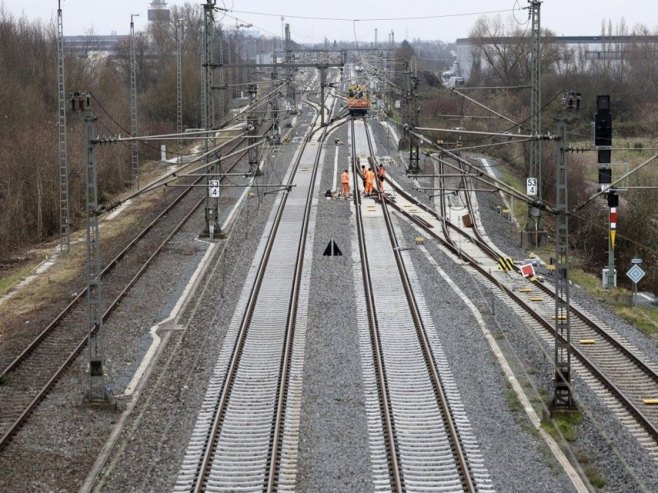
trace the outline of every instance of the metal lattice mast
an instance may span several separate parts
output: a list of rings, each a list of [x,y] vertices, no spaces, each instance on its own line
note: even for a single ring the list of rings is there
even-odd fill
[[[215,122],[214,117],[214,99],[212,94],[213,86],[213,59],[212,55],[213,41],[214,16],[215,0],[208,0],[204,6],[204,67],[203,78],[205,98],[204,114],[205,128],[207,132],[205,143],[205,160],[206,164],[210,163],[209,149],[210,131],[214,126]],[[218,221],[219,181],[215,175],[217,174],[217,164],[213,164],[206,167],[207,173],[208,196],[206,200],[205,215],[205,224],[204,233],[211,237],[221,233]]]
[[[177,134],[181,137],[183,130],[183,110],[182,105],[183,101],[182,90],[182,27],[181,23],[182,19],[176,19],[176,51],[177,73],[177,95],[176,99],[177,105]],[[182,159],[182,140],[179,138],[177,142],[177,161],[180,166]]]
[[[71,106],[74,112],[80,113],[83,119],[85,135],[86,214],[87,276],[87,309],[88,331],[89,378],[88,398],[90,402],[100,403],[108,401],[110,397],[105,385],[104,369],[103,322],[101,283],[100,233],[98,221],[98,190],[96,148],[97,142],[96,117],[90,109],[90,97],[88,93],[75,92],[71,100]]]
[[[292,113],[296,113],[296,109],[297,105],[296,100],[296,95],[294,83],[294,68],[291,67],[287,69],[287,74],[286,83],[287,87],[286,96],[289,109]],[[285,60],[287,64],[292,64],[292,45],[290,29],[290,24],[285,24]]]
[[[212,57],[213,40],[214,12],[215,0],[208,0],[204,7],[204,75],[203,79],[205,98],[204,117],[206,130],[210,129],[214,127],[214,99],[212,95],[213,78]]]
[[[555,287],[556,298],[555,309],[555,339],[554,360],[555,366],[554,393],[551,408],[555,410],[573,409],[574,405],[571,390],[571,360],[569,274],[568,202],[567,169],[566,155],[569,145],[567,138],[565,122],[562,118],[559,122],[560,149],[556,177],[556,206],[558,213],[556,217],[556,254]]]
[[[530,145],[530,157],[527,177],[536,179],[537,199],[542,200],[541,176],[542,172],[542,140],[538,137],[542,134],[541,115],[541,34],[540,11],[541,1],[535,0],[528,0],[530,4],[531,32],[532,39],[531,54],[531,88],[530,117],[531,135],[534,137]],[[529,239],[534,237],[534,246],[544,243],[545,238],[543,222],[540,209],[530,206],[528,210],[528,221],[525,229],[530,234],[526,237]]]
[[[248,157],[250,173],[258,173],[259,161],[260,163],[258,147],[253,146],[248,149]],[[258,132],[258,118],[255,112],[251,111],[248,116],[247,120],[249,127],[249,134],[252,139],[250,143],[255,143]],[[257,84],[253,83],[248,85],[248,90],[250,97],[250,105],[254,106],[257,100],[258,90]],[[277,97],[273,99],[273,112],[279,113],[276,104]],[[275,118],[275,124],[278,128],[278,115]]]
[[[137,137],[137,98],[136,75],[136,41],[134,29],[134,23],[133,18],[140,14],[131,14],[130,31],[130,60],[131,70],[130,74],[131,88],[130,95],[131,117],[131,137]],[[131,144],[132,158],[131,156],[132,170],[132,182],[134,190],[139,190],[139,143],[135,139]]]
[[[218,86],[214,86],[215,89],[220,91],[220,95],[218,109],[219,121],[223,123],[226,115],[225,106],[225,98],[227,86],[226,79],[226,75],[224,65],[225,51],[226,47],[227,33],[226,31],[222,32],[221,25],[218,25],[219,39],[219,47]]]
[[[325,126],[325,94],[326,80],[328,65],[318,65],[319,70],[320,74],[320,108],[321,122],[321,126]]]
[[[201,74],[200,81],[201,79],[200,92],[200,127],[204,129],[208,129],[207,116],[207,99],[206,76],[207,65],[205,44],[204,47],[201,51]]]
[[[60,250],[63,252],[69,252],[70,248],[69,223],[69,203],[67,150],[66,127],[66,104],[64,60],[63,20],[62,15],[61,4],[58,5],[58,41],[57,45],[58,51],[58,80],[59,100],[58,105],[59,127],[59,180],[60,214]]]
[[[411,58],[409,62],[408,91],[407,108],[408,114],[407,118],[409,126],[412,129],[418,126],[418,121],[417,94],[416,90],[418,86],[418,80],[416,69],[416,62],[415,58]],[[419,163],[419,146],[418,141],[409,134],[409,169],[412,173],[416,173],[420,170]]]

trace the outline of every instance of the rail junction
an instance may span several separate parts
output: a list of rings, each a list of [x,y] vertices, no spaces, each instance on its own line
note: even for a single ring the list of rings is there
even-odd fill
[[[207,187],[197,185],[207,174],[203,166],[184,177],[185,186],[158,216],[116,256],[106,259],[103,274],[111,302],[104,309],[112,406],[88,406],[81,395],[87,371],[81,354],[88,336],[81,328],[83,290],[29,341],[16,341],[3,352],[0,397],[0,470],[8,472],[0,481],[6,492],[20,489],[22,470],[47,470],[45,479],[30,479],[24,490],[152,491],[595,491],[565,436],[547,434],[537,417],[547,410],[537,386],[550,380],[555,300],[549,271],[542,282],[525,279],[500,240],[503,219],[492,216],[492,194],[475,192],[486,180],[474,180],[475,160],[448,153],[429,154],[424,165],[431,178],[409,176],[404,155],[396,150],[400,132],[374,109],[365,117],[348,116],[343,95],[355,69],[325,67],[298,75],[295,83],[304,88],[300,113],[283,118],[281,144],[264,143],[257,164],[250,146],[268,132],[268,123],[253,121],[217,152],[223,189],[219,209],[224,238],[200,238]],[[657,486],[658,448],[658,352],[628,330],[611,327],[576,301],[572,308],[574,389],[588,429],[582,448],[593,452],[615,443],[615,468],[634,480],[639,492]],[[363,195],[362,167],[376,169],[384,163],[387,175],[370,198]],[[350,196],[339,198],[337,181],[343,168],[350,172]],[[266,101],[252,101],[261,108],[282,95],[274,89]],[[171,174],[157,183],[171,186],[178,177]],[[432,197],[422,191],[421,183],[440,192]],[[57,463],[58,454],[77,464]],[[597,468],[611,457],[602,452]]]

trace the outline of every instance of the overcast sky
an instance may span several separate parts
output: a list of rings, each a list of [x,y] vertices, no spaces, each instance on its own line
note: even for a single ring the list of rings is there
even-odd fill
[[[269,35],[282,35],[282,15],[290,25],[293,40],[301,43],[318,42],[326,37],[330,40],[356,40],[360,42],[373,42],[377,28],[379,41],[387,41],[390,32],[394,30],[396,42],[405,39],[439,39],[449,42],[461,37],[466,37],[477,18],[483,15],[500,15],[506,21],[527,24],[527,0],[461,0],[457,1],[399,0],[356,1],[351,0],[217,0],[216,6],[229,9],[229,13],[217,15],[223,25],[250,24]],[[541,25],[559,35],[597,35],[601,33],[602,20],[611,20],[615,25],[623,19],[630,28],[641,22],[653,32],[658,31],[658,19],[650,1],[642,0],[543,0],[541,7]],[[88,34],[92,28],[95,34],[128,34],[131,14],[141,14],[135,20],[136,30],[142,30],[147,22],[147,12],[152,0],[61,0],[65,35]],[[55,21],[59,0],[0,0],[4,13],[17,18],[22,16],[48,24]],[[167,0],[167,6],[190,4],[202,4],[206,1]]]

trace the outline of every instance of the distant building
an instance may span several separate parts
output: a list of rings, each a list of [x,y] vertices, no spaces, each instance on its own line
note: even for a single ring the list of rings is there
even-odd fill
[[[163,0],[151,0],[150,7],[148,11],[148,21],[168,21],[170,18],[170,10],[166,8],[166,2]]]
[[[453,63],[450,69],[441,73],[441,80],[444,86],[448,88],[454,88],[464,84],[464,80],[457,55],[454,51],[451,54],[453,61]]]
[[[105,55],[111,57],[117,55],[119,46],[126,46],[130,35],[77,35],[75,36],[64,36],[64,50],[66,54],[72,54],[84,58],[91,56]]]
[[[636,45],[653,45],[654,49],[658,50],[658,36],[556,36],[542,39],[542,43],[551,43],[557,45],[562,58],[561,63],[579,61],[583,60],[587,64],[592,65],[600,62],[604,62],[623,70],[623,63],[632,56],[631,51]],[[477,45],[469,38],[459,38],[456,42],[456,60],[461,70],[462,77],[467,82],[474,67],[481,66],[483,60],[477,54]],[[496,45],[528,43],[530,38],[508,37],[497,37],[495,38],[482,38],[485,44]]]

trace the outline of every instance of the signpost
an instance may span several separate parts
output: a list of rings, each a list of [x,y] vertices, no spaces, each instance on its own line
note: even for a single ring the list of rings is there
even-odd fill
[[[533,196],[537,196],[537,178],[532,177],[528,177],[527,179],[526,186],[526,195]]]
[[[633,265],[626,273],[627,277],[633,282],[633,292],[632,303],[634,307],[636,303],[637,289],[637,283],[646,275],[645,271],[638,265],[643,261],[637,257],[632,260]]]
[[[220,189],[219,185],[220,181],[216,179],[213,179],[208,181],[209,189],[209,197],[212,198],[219,198],[220,194]]]

